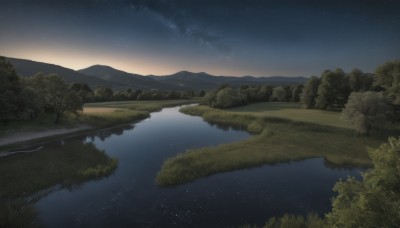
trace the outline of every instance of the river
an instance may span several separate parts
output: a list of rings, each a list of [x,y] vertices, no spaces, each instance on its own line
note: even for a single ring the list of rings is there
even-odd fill
[[[35,207],[37,209],[40,222],[47,227],[226,227],[253,224],[263,225],[270,216],[280,216],[285,213],[304,214],[310,212],[325,213],[330,210],[330,200],[334,195],[332,188],[340,178],[344,179],[349,175],[360,178],[360,169],[333,168],[326,164],[323,158],[317,158],[271,166],[267,165],[255,168],[218,174],[175,187],[163,188],[156,186],[155,177],[164,160],[188,149],[221,144],[246,139],[251,135],[244,131],[210,125],[199,117],[189,116],[179,112],[180,107],[166,108],[159,112],[152,113],[150,118],[126,127],[99,131],[83,137],[61,139],[63,144],[68,143],[72,140],[82,140],[86,143],[93,143],[98,149],[104,150],[109,156],[119,158],[118,168],[111,176],[98,180],[89,181],[73,189],[60,189],[52,191],[36,202]]]

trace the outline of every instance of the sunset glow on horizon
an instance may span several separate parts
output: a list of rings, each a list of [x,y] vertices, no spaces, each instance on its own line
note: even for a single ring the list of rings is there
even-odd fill
[[[323,5],[314,0],[301,4],[295,1],[290,4],[281,4],[277,1],[246,1],[233,4],[228,1],[198,1],[190,3],[183,1],[62,1],[38,1],[18,0],[5,2],[0,10],[0,27],[2,31],[0,38],[0,55],[54,64],[77,70],[97,64],[110,66],[127,72],[145,75],[167,75],[183,70],[195,72],[205,72],[215,75],[240,76],[250,75],[257,76],[305,76],[318,75],[324,70],[340,67],[347,71],[356,68],[370,72],[384,62],[400,58],[400,22],[397,9],[400,9],[400,2],[389,0],[380,3],[371,1],[367,4],[360,0],[350,1],[336,1]]]

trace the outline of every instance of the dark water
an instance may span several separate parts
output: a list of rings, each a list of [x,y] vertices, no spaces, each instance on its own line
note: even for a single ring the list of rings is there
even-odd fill
[[[326,167],[322,158],[311,159],[303,161],[219,174],[197,180],[191,183],[171,188],[160,188],[155,183],[155,177],[165,159],[190,148],[196,148],[241,140],[250,137],[246,132],[209,125],[200,118],[189,116],[179,113],[179,107],[164,109],[160,112],[152,114],[151,118],[129,127],[98,132],[84,137],[84,142],[91,142],[111,156],[119,158],[119,166],[113,175],[100,180],[87,182],[73,190],[64,189],[51,192],[36,203],[41,222],[47,227],[224,227],[247,224],[263,224],[270,216],[279,216],[285,213],[306,214],[310,212],[324,213],[330,210],[330,198],[334,195],[331,189],[336,181],[349,175],[360,177],[360,170],[334,169]]]

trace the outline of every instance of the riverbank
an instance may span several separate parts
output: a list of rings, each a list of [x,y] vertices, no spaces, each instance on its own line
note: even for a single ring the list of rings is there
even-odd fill
[[[387,137],[384,133],[367,137],[356,135],[353,129],[338,127],[332,125],[339,116],[321,113],[314,123],[311,117],[308,122],[302,122],[287,118],[280,118],[260,114],[260,110],[247,110],[243,112],[238,112],[234,110],[224,110],[214,109],[204,106],[184,107],[181,112],[191,115],[201,116],[207,122],[242,128],[256,134],[249,139],[243,141],[211,147],[189,150],[165,161],[156,178],[158,185],[163,186],[170,186],[185,183],[203,177],[218,173],[270,164],[280,163],[318,157],[323,157],[328,165],[335,167],[370,167],[370,161],[366,148],[379,146]],[[318,122],[327,117],[330,124],[324,125]],[[278,103],[274,110],[283,109]],[[314,116],[321,111],[315,110]],[[246,109],[246,105],[242,110]]]
[[[28,141],[36,139],[44,138],[45,137],[62,135],[72,133],[74,133],[86,130],[92,129],[94,128],[88,125],[79,125],[81,126],[71,128],[67,128],[55,129],[40,131],[28,131],[15,133],[1,137],[0,140],[0,146],[3,146],[20,142]]]
[[[159,111],[163,108],[194,103],[198,101],[191,99],[189,100],[174,100],[152,101],[132,101],[114,102],[92,103],[85,104],[83,111],[76,116],[70,113],[66,113],[60,125],[53,124],[53,116],[49,114],[44,114],[36,119],[29,121],[17,121],[8,123],[6,126],[1,126],[0,131],[0,147],[8,147],[8,146],[49,137],[58,136],[90,130],[117,126],[130,123],[148,118],[151,112]]]

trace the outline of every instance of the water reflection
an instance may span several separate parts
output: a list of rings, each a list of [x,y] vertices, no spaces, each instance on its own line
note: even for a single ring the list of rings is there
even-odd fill
[[[0,227],[10,227],[21,226],[21,222],[28,222],[33,219],[30,207],[30,205],[40,200],[41,198],[61,189],[67,189],[69,192],[79,190],[84,182],[91,179],[99,180],[107,176],[111,175],[117,166],[117,161],[111,158],[101,150],[97,149],[93,143],[86,143],[83,136],[79,136],[68,139],[58,139],[40,146],[41,149],[30,153],[20,153],[1,158],[0,163]],[[26,211],[30,211],[27,215]]]
[[[161,188],[156,185],[154,179],[164,160],[190,148],[197,148],[246,139],[251,135],[243,131],[237,131],[227,127],[208,124],[199,117],[189,116],[179,113],[179,107],[164,109],[160,112],[152,114],[149,120],[136,124],[134,128],[122,128],[98,132],[79,140],[86,142],[91,142],[97,149],[106,151],[107,155],[119,158],[119,167],[110,178],[83,183],[78,190],[70,191],[63,189],[53,192],[40,200],[35,205],[45,225],[51,227],[197,227],[226,227],[244,224],[263,224],[269,216],[281,216],[284,212],[302,214],[312,211],[325,214],[330,208],[330,199],[333,195],[332,188],[336,181],[349,175],[359,177],[360,169],[346,170],[333,170],[325,166],[324,159],[320,158],[282,164],[220,174],[197,180],[191,183],[170,188]]]

